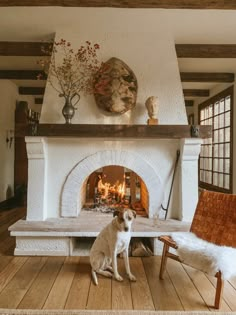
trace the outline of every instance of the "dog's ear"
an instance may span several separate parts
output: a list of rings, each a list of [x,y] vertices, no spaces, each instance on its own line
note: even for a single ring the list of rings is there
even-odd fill
[[[120,215],[119,214],[119,209],[116,209],[113,213],[113,217]]]
[[[132,212],[135,219],[136,217],[136,211],[132,210]]]

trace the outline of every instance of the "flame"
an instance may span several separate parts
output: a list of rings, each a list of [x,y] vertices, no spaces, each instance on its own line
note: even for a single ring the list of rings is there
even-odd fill
[[[97,186],[98,192],[101,193],[103,198],[107,198],[110,192],[111,193],[117,193],[118,195],[121,199],[124,197],[126,188],[125,183],[125,181],[124,181],[121,183],[117,182],[116,184],[112,185],[111,184],[107,182],[103,183],[102,180],[102,178],[99,179]]]

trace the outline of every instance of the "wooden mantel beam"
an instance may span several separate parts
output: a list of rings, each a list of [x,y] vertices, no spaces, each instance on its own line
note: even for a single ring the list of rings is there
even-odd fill
[[[177,44],[175,45],[177,57],[180,58],[236,58],[236,44],[184,44]]]
[[[228,82],[234,82],[235,75],[233,74],[235,73],[215,73],[197,72],[182,72],[180,73],[181,81],[184,82]]]
[[[47,79],[47,75],[42,71],[38,70],[0,70],[0,79],[17,80],[35,80],[39,79],[37,77],[40,75],[43,77],[39,78],[42,80],[46,80]]]
[[[67,137],[90,138],[90,137],[97,138],[127,138],[154,139],[152,138],[161,139],[173,139],[188,138],[192,137],[191,132],[191,126],[187,125],[115,125],[109,125],[105,124],[101,125],[91,124],[39,124],[37,128],[37,136],[44,137]],[[211,137],[212,133],[212,128],[210,125],[204,126],[199,126],[199,137],[203,138],[207,138]],[[27,135],[31,135],[29,126],[22,125],[18,127],[15,133],[15,137],[24,137]]]
[[[106,7],[129,8],[155,8],[178,9],[211,9],[232,10],[236,9],[236,5],[235,1],[225,0],[226,1],[218,0],[203,0],[205,1],[197,0],[158,0],[39,0],[35,1],[29,0],[10,0],[0,0],[0,6],[51,6],[74,7]]]
[[[42,51],[42,44],[46,50],[49,50],[51,43],[52,42],[16,42],[0,41],[0,56],[47,56],[47,54],[43,52]]]

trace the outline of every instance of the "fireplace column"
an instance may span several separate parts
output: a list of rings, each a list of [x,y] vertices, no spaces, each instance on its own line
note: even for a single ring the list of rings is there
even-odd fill
[[[180,206],[181,210],[180,216],[180,220],[187,221],[192,221],[193,216],[195,211],[198,199],[198,161],[202,140],[198,138],[186,138],[180,140],[181,163],[180,180]]]
[[[46,168],[45,161],[45,142],[43,138],[39,137],[26,137],[25,139],[27,148],[28,164],[28,180],[27,203],[27,220],[36,221],[41,221],[46,219],[46,213],[45,198],[46,186],[45,173],[46,175],[45,168]]]

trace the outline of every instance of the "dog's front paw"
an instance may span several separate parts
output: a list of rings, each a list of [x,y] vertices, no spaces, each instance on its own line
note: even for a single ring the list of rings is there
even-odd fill
[[[129,277],[130,281],[136,282],[134,281],[136,281],[136,277],[132,274],[129,274]]]
[[[123,279],[120,275],[116,275],[115,278],[117,281],[123,281]]]

